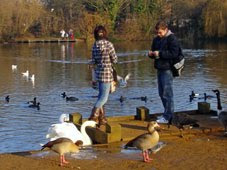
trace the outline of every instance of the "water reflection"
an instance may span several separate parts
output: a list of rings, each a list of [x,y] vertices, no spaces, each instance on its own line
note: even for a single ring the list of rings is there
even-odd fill
[[[9,44],[0,46],[0,135],[1,139],[0,152],[8,152],[40,149],[39,143],[46,142],[45,135],[50,124],[58,122],[58,117],[63,113],[67,113],[80,112],[84,117],[88,117],[96,98],[91,97],[97,95],[97,91],[93,90],[90,85],[91,75],[87,65],[91,55],[91,46],[83,43],[73,43],[45,44],[41,43],[39,44]],[[130,115],[135,114],[137,106],[145,106],[149,108],[151,113],[158,112],[162,112],[163,110],[158,94],[156,78],[156,71],[151,60],[145,56],[146,52],[150,47],[150,42],[125,42],[121,43],[116,43],[115,47],[119,57],[119,64],[115,66],[119,74],[124,76],[131,72],[131,76],[125,88],[119,88],[115,93],[111,94],[106,107],[107,111],[107,115]],[[227,69],[227,45],[223,43],[207,44],[187,44],[183,44],[186,60],[186,66],[182,77],[174,80],[174,86],[176,110],[189,110],[197,108],[197,100],[189,103],[189,95],[193,89],[197,93],[203,94],[205,92],[209,95],[214,95],[211,89],[220,89],[223,108],[227,108],[227,81],[226,77]],[[60,96],[63,91],[69,94],[78,97],[80,101],[71,102],[67,102]],[[32,100],[35,96],[40,103],[40,110],[28,108],[26,102]],[[34,85],[22,77],[21,73],[27,70],[36,77]],[[148,102],[130,99],[143,96],[147,96]],[[216,99],[207,100],[211,103],[212,109],[216,109]],[[121,95],[127,98],[122,105],[119,100]],[[10,102],[5,104],[5,96],[10,95]],[[13,71],[11,65],[17,65],[17,69]]]

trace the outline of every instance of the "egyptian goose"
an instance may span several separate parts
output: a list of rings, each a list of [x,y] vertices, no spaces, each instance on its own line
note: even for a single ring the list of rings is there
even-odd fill
[[[43,145],[41,150],[43,150],[45,148],[49,148],[60,155],[60,165],[63,166],[65,164],[70,163],[66,161],[65,158],[64,154],[66,153],[79,152],[79,146],[82,145],[83,142],[82,141],[78,141],[75,143],[73,143],[70,139],[66,138],[59,138],[53,141],[50,141],[44,145]]]
[[[127,149],[129,147],[135,147],[143,151],[142,152],[144,162],[149,162],[153,159],[149,158],[148,150],[151,149],[157,145],[159,141],[159,135],[157,131],[155,129],[160,127],[156,121],[152,121],[150,122],[149,122],[147,127],[148,133],[143,134],[135,138],[130,141],[125,145],[125,149]]]

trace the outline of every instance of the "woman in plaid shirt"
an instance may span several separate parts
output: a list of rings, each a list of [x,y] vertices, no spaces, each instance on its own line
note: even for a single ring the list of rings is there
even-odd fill
[[[105,117],[104,104],[107,102],[110,91],[112,80],[113,82],[113,71],[112,64],[117,63],[117,57],[112,43],[107,40],[107,32],[104,26],[97,26],[94,31],[94,34],[95,42],[92,48],[92,64],[94,65],[95,69],[95,76],[98,83],[99,92],[97,101],[96,102],[92,110],[89,120],[93,120],[97,122],[99,126],[107,123],[107,121]]]

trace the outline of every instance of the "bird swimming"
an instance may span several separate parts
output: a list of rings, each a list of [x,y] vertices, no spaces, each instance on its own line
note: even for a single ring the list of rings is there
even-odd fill
[[[8,94],[5,98],[5,100],[8,104],[10,99],[9,95]]]
[[[36,105],[38,103],[36,102],[37,98],[35,96],[32,101],[29,101],[26,103],[30,104],[30,103],[34,105]]]
[[[199,99],[204,99],[204,101],[205,103],[207,99],[211,99],[216,97],[215,96],[209,95],[206,94],[208,93],[204,93],[204,97],[200,97]]]
[[[66,114],[60,116],[60,123],[54,124],[53,124],[49,127],[48,132],[46,136],[46,138],[50,139],[50,141],[55,140],[62,137],[68,138],[75,142],[78,140],[80,140],[83,142],[83,146],[90,145],[92,145],[92,141],[91,139],[86,132],[86,127],[90,126],[91,127],[96,127],[97,123],[96,122],[91,120],[87,121],[84,122],[81,127],[80,132],[77,128],[73,123],[68,122],[64,122],[66,115]],[[67,117],[66,120],[68,119]]]
[[[189,99],[191,103],[193,99],[198,97],[199,95],[200,94],[196,93],[192,90],[191,95],[190,93],[189,98]]]
[[[66,93],[64,92],[60,94],[63,96],[61,97],[65,98],[66,97]]]
[[[141,150],[142,152],[144,162],[150,162],[152,160],[149,156],[148,150],[153,148],[158,144],[159,140],[159,135],[157,131],[155,129],[160,127],[156,121],[152,121],[148,123],[147,127],[148,133],[143,134],[135,138],[130,141],[125,145],[125,149],[127,149],[129,147],[135,147]]]
[[[120,96],[119,100],[122,104],[126,99],[126,97]]]
[[[17,69],[17,65],[12,65],[11,68],[12,66],[12,70],[16,70]]]
[[[69,97],[65,94],[67,93],[65,92],[64,92],[60,95],[63,95],[61,96],[67,100],[65,101],[78,101],[79,99],[75,97],[71,97],[73,96]]]
[[[40,110],[40,102],[38,102],[34,104],[31,104],[27,107],[33,108],[37,108],[37,110]]]
[[[26,77],[29,77],[29,71],[27,70],[26,72],[22,72],[22,75]]]
[[[147,102],[147,96],[145,96],[143,97],[142,95],[141,100],[142,101]]]
[[[79,99],[75,97],[70,96],[72,97],[67,97],[66,95],[66,101],[78,101]]]
[[[127,74],[125,78],[121,77],[122,76],[117,75],[117,79],[119,83],[119,86],[122,87],[126,87],[127,86],[127,82],[129,79],[131,75],[130,73],[128,74]]]
[[[33,83],[35,80],[35,75],[33,73],[32,76],[28,79],[31,80]]]
[[[143,102],[147,102],[148,99],[147,96],[142,96],[140,97],[134,97],[130,99],[145,101]]]
[[[67,138],[58,138],[58,139],[51,141],[50,141],[44,145],[43,145],[41,150],[43,150],[45,148],[49,148],[60,155],[60,165],[63,166],[65,164],[70,163],[66,161],[65,158],[64,154],[66,153],[70,153],[79,152],[79,145],[80,147],[83,143],[83,142],[79,140],[74,143],[74,142]]]

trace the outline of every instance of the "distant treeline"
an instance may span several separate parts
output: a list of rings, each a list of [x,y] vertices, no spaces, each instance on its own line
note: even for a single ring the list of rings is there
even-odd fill
[[[110,36],[113,38],[123,40],[139,40],[150,39],[154,33],[154,26],[158,20],[165,19],[169,24],[172,31],[178,34],[179,37],[184,38],[227,38],[227,0],[0,0],[0,41],[10,41],[19,38],[55,37],[59,36],[61,28],[67,30],[73,29],[75,36],[89,40],[93,37],[93,30],[96,25],[101,24],[106,26]]]

